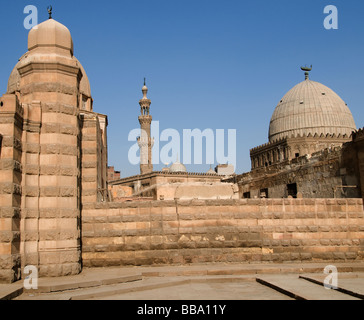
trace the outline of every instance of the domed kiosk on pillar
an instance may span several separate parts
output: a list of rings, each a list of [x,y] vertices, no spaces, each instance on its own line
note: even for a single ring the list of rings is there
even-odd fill
[[[12,184],[15,191],[1,203],[16,212],[9,221],[8,226],[20,226],[18,230],[4,230],[14,234],[13,239],[8,251],[3,253],[6,260],[0,267],[0,281],[12,282],[22,278],[21,271],[24,266],[33,265],[38,266],[39,276],[61,276],[75,274],[81,272],[81,236],[80,229],[81,209],[85,205],[107,200],[107,116],[94,112],[89,80],[83,67],[74,54],[74,45],[69,28],[51,18],[32,28],[28,35],[28,50],[19,60],[10,75],[6,94],[1,97],[0,120],[0,135],[6,143],[1,146],[1,161],[8,161],[12,166],[0,167],[0,175],[11,177],[8,182]]]

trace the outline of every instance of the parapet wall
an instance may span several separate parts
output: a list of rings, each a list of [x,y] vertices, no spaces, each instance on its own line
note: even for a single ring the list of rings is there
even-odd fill
[[[128,265],[176,264],[215,262],[248,262],[333,261],[347,261],[362,260],[364,256],[364,216],[362,199],[244,199],[234,200],[151,201],[134,203],[112,203],[98,204],[93,207],[89,206],[82,211],[82,258],[84,267],[98,267]]]

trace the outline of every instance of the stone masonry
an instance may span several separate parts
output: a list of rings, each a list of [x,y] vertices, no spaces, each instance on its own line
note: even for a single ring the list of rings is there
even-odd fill
[[[290,184],[296,184],[296,196],[298,193],[304,198],[363,198],[363,182],[364,172],[363,168],[364,158],[364,140],[363,129],[354,132],[349,141],[340,146],[323,149],[310,155],[306,155],[290,160],[282,161],[266,167],[256,168],[251,171],[226,180],[224,181],[234,182],[238,183],[241,197],[260,198],[263,190],[266,190],[265,197],[274,198],[285,198],[289,196],[289,192],[288,188]]]
[[[2,137],[0,167],[0,282],[12,282],[22,278],[21,271],[28,265],[37,266],[40,276],[60,276],[80,273],[81,269],[81,208],[84,203],[106,200],[107,162],[106,135],[107,117],[92,111],[92,102],[87,75],[79,62],[73,55],[73,41],[67,28],[54,20],[50,19],[30,31],[28,39],[28,52],[22,56],[9,78],[8,91],[0,98],[0,133]]]
[[[359,174],[357,175],[360,177],[361,193],[363,200],[364,198],[364,129],[359,130],[353,134],[353,141],[354,147],[356,151],[356,159],[355,163]]]
[[[77,274],[85,267],[98,267],[132,265],[177,264],[216,262],[256,262],[325,261],[329,262],[362,260],[364,253],[364,216],[363,199],[237,199],[238,191],[233,182],[225,198],[214,198],[218,189],[208,188],[203,185],[222,179],[214,174],[189,174],[185,172],[153,172],[151,153],[153,142],[150,132],[151,115],[146,85],[142,90],[140,123],[144,133],[138,140],[142,157],[141,175],[121,181],[138,196],[152,196],[159,201],[147,201],[142,197],[137,201],[117,203],[110,201],[107,182],[107,116],[94,112],[89,82],[85,71],[74,55],[73,41],[69,29],[51,18],[31,30],[28,37],[28,50],[19,60],[9,77],[8,90],[0,99],[0,283],[9,283],[22,279],[24,267],[30,265],[36,266],[40,277],[56,277]],[[363,186],[364,173],[363,130],[353,133],[353,141],[338,167],[333,166],[338,161],[321,161],[323,166],[328,166],[336,180],[337,172],[346,178],[357,177],[354,182]],[[185,200],[195,196],[198,189],[205,200]],[[182,185],[174,190],[167,186],[173,183]],[[162,184],[166,186],[157,190],[153,186]],[[327,93],[317,91],[320,97]],[[191,181],[200,183],[192,186]],[[140,191],[149,194],[136,194]]]
[[[82,223],[82,258],[84,267],[98,267],[128,265],[176,264],[215,262],[277,262],[300,261],[349,261],[362,260],[364,253],[364,216],[362,199],[246,199],[242,200],[229,200],[155,201],[135,203],[106,203],[84,208]]]

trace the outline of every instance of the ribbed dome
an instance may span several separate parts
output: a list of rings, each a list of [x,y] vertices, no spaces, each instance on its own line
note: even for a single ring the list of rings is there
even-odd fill
[[[177,160],[177,161],[173,163],[170,167],[170,172],[187,172],[187,170],[185,166]]]
[[[71,55],[73,55],[73,43],[72,38],[70,32],[67,27],[58,22],[53,19],[49,19],[32,28],[28,36],[28,50],[30,51],[35,48],[40,47],[56,47],[68,50],[70,51]]]
[[[320,83],[313,81],[307,79],[294,87],[285,95],[276,108],[271,119],[269,130],[269,142],[282,138],[300,135],[316,134],[321,135],[334,134],[349,135],[357,129],[352,115],[349,109],[342,99],[333,91]]]
[[[210,174],[216,174],[216,173],[210,166],[210,169],[205,173]]]

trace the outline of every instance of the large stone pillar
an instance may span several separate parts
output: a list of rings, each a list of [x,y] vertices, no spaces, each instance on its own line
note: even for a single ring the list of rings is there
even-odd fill
[[[22,183],[23,192],[21,207],[21,242],[22,266],[33,265],[38,267],[39,276],[61,276],[80,273],[81,267],[80,226],[80,206],[79,191],[80,187],[79,134],[79,120],[80,82],[83,75],[79,63],[73,56],[73,41],[67,28],[51,18],[30,31],[28,41],[29,52],[24,55],[16,67],[19,77],[17,89],[24,109],[24,130],[23,141],[24,149],[22,160],[24,169]]]
[[[69,29],[50,18],[31,30],[28,37],[28,52],[22,56],[9,77],[7,94],[2,97],[0,102],[0,139],[1,143],[0,158],[0,281],[11,282],[21,278],[21,269],[29,265],[38,267],[39,276],[61,276],[75,274],[81,272],[81,212],[83,205],[95,206],[95,202],[108,201],[107,186],[107,116],[92,112],[92,100],[89,82],[83,67],[73,55],[73,43]]]
[[[78,84],[81,76],[80,70],[76,65],[68,64],[61,64],[56,61],[48,61],[47,65],[31,62],[18,69],[21,76],[21,93],[25,104],[29,106],[29,122],[33,124],[33,128],[26,131],[26,142],[34,147],[34,150],[26,152],[23,159],[25,168],[23,185],[26,191],[22,207],[24,213],[22,217],[24,230],[24,264],[36,264],[39,268],[39,276],[58,276],[78,273],[80,269],[80,211],[78,195],[79,179],[79,167],[78,154],[79,150],[78,103]],[[36,131],[32,119],[32,111],[41,119],[41,129]]]

